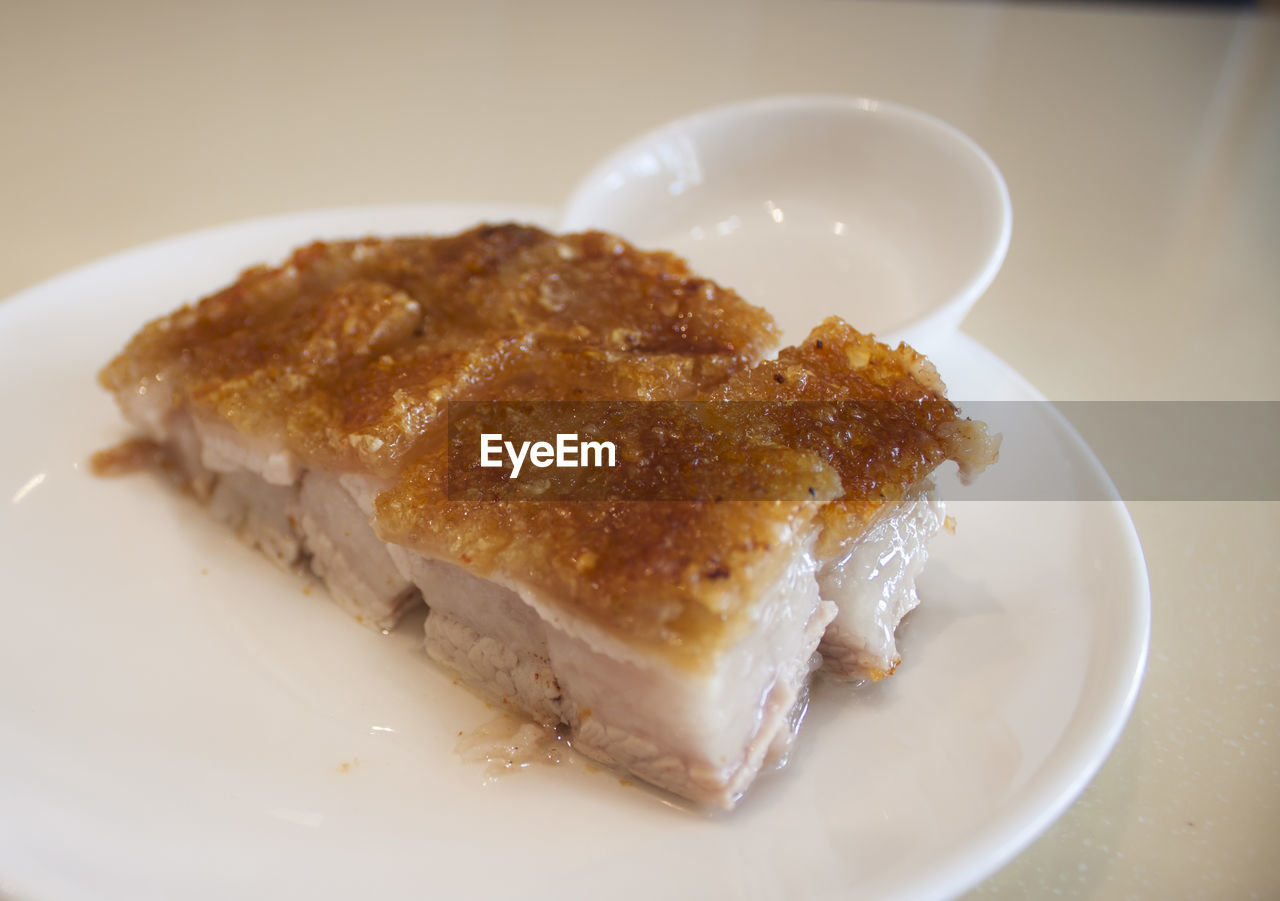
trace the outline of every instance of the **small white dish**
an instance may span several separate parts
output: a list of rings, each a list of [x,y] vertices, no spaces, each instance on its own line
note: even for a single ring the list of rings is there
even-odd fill
[[[992,281],[1007,252],[1012,220],[1008,190],[998,169],[984,151],[961,131],[930,115],[893,103],[842,96],[805,95],[772,97],[714,108],[661,126],[619,149],[594,169],[572,192],[559,223],[564,230],[598,228],[614,232],[647,249],[670,249],[687,258],[695,270],[737,290],[747,299],[777,312],[787,340],[796,341],[825,316],[836,312],[858,328],[891,341],[904,340],[927,352],[939,348]]]

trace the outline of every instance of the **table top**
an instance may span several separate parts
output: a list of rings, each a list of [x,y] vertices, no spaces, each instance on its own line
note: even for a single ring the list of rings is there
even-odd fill
[[[1248,12],[1069,4],[793,2],[619,5],[499,2],[418,5],[376,0],[358,5],[279,3],[162,4],[134,1],[112,4],[13,4],[0,31],[0,298],[101,255],[176,233],[265,214],[355,204],[452,201],[557,204],[593,162],[626,139],[675,116],[730,100],[783,92],[838,92],[895,100],[948,120],[976,139],[1002,168],[1014,203],[1013,239],[1005,267],[962,327],[1055,400],[1280,400],[1280,245],[1280,18]],[[1150,567],[1154,624],[1148,673],[1129,726],[1091,786],[1054,826],[974,894],[1219,897],[1280,894],[1273,844],[1280,829],[1278,616],[1280,503],[1144,500],[1129,503]]]

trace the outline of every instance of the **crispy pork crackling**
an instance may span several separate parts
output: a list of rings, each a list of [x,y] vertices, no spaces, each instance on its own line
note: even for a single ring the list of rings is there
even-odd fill
[[[952,406],[932,365],[905,345],[892,350],[833,318],[770,360],[779,333],[768,314],[702,277],[671,254],[642,252],[605,233],[557,236],[533,227],[481,226],[455,236],[315,243],[297,250],[283,266],[253,268],[219,292],[146,325],[99,375],[130,422],[163,453],[196,497],[282,566],[310,566],[339,604],[365,623],[390,630],[410,606],[426,602],[426,651],[473,686],[543,722],[567,726],[576,750],[699,803],[732,808],[766,762],[784,753],[793,738],[793,711],[817,664],[839,679],[884,678],[899,664],[893,631],[917,601],[914,583],[944,516],[929,475],[949,459],[968,477],[995,459],[996,442]],[[448,492],[447,411],[451,401],[712,401],[725,429],[703,433],[701,450],[729,454],[760,495],[753,500],[635,500],[659,478],[698,478],[642,466],[627,485],[640,495],[579,501],[459,500]],[[841,416],[842,402],[858,402],[859,416]]]

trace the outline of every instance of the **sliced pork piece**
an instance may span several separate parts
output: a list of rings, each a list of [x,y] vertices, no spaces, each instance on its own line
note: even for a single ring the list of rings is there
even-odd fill
[[[210,512],[218,519],[230,526],[248,543],[258,548],[282,568],[289,569],[299,562],[303,552],[301,536],[295,530],[292,515],[298,496],[297,486],[267,483],[255,473],[240,471],[222,474],[216,479],[209,501]]]
[[[308,563],[341,605],[369,624],[390,629],[408,605],[426,601],[425,642],[429,654],[479,690],[569,732],[577,750],[700,803],[731,808],[767,761],[784,753],[820,646],[832,673],[843,678],[883,677],[898,663],[893,629],[917,601],[913,583],[943,513],[927,491],[933,470],[952,459],[966,478],[995,458],[995,447],[980,425],[961,418],[929,363],[908,348],[889,349],[834,318],[818,326],[805,342],[764,361],[778,334],[768,315],[702,278],[669,254],[646,254],[607,234],[557,236],[520,226],[484,226],[455,236],[312,244],[277,269],[254,268],[228,288],[146,326],[100,375],[130,421],[163,447],[212,511],[284,566]],[[710,414],[673,414],[629,453],[624,495],[603,494],[590,500],[452,499],[446,424],[451,401],[708,401]],[[734,461],[735,470],[714,473],[681,460],[682,439],[695,440],[700,455]],[[544,471],[539,477],[552,490],[561,476]]]
[[[839,679],[883,679],[900,663],[894,634],[903,617],[919,604],[915,583],[927,560],[927,545],[943,524],[946,511],[934,492],[930,476],[943,462],[954,461],[966,482],[997,458],[999,439],[988,436],[982,424],[959,418],[932,363],[905,345],[890,349],[836,319],[827,319],[799,345],[781,350],[776,359],[738,372],[713,393],[719,399],[775,402],[794,405],[786,439],[792,446],[818,451],[841,477],[841,498],[823,506],[821,535],[816,549],[821,597],[836,604],[838,611],[821,644],[825,672]]]
[[[462,568],[389,544],[392,557],[421,592],[429,610],[425,625],[425,646],[430,656],[460,674],[468,683],[494,700],[524,711],[543,724],[557,724],[563,721],[562,691],[554,674],[544,621],[514,592],[492,581],[473,576]]]
[[[334,600],[358,619],[383,629],[392,629],[407,609],[419,601],[418,591],[396,566],[386,546],[374,533],[368,515],[336,475],[312,470],[303,475],[292,512],[294,523],[306,546],[312,571],[325,581]]]
[[[392,547],[392,554],[421,590],[430,610],[425,625],[427,653],[487,695],[550,725],[567,724],[573,748],[597,760],[626,769],[656,785],[698,802],[731,808],[767,760],[783,755],[792,741],[791,714],[810,676],[812,655],[836,607],[819,599],[813,557],[805,547],[792,548],[791,561],[765,591],[755,615],[761,620],[708,665],[695,670],[675,665],[663,655],[637,650],[581,620],[543,618],[555,605],[526,585],[503,585],[406,549]]]
[[[900,661],[894,635],[904,616],[920,604],[915,584],[927,560],[927,543],[941,528],[946,514],[943,505],[931,491],[914,498],[884,505],[867,530],[838,553],[822,562],[817,576],[822,597],[835,603],[839,612],[827,630],[820,646],[825,672],[839,679],[882,679],[893,673]]]

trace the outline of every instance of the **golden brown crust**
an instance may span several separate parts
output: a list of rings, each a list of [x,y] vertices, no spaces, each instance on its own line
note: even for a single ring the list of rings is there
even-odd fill
[[[119,392],[162,383],[178,407],[233,426],[246,436],[282,443],[309,466],[376,474],[392,484],[376,501],[375,525],[380,536],[535,592],[566,617],[584,620],[637,648],[658,653],[681,666],[698,667],[751,625],[761,594],[817,529],[824,554],[857,537],[882,504],[910,493],[945,458],[978,469],[994,455],[980,427],[960,419],[928,361],[905,346],[891,350],[834,318],[822,323],[803,344],[760,363],[778,334],[769,315],[695,275],[669,253],[641,253],[619,239],[598,233],[557,237],[532,227],[482,226],[453,237],[318,243],[298,250],[283,267],[249,269],[233,286],[146,326],[100,376],[104,385]],[[451,400],[781,400],[764,415],[748,405],[723,405],[715,423],[678,421],[666,441],[702,441],[707,454],[737,455],[742,475],[767,497],[812,497],[812,501],[449,501],[443,414]],[[852,401],[867,405],[853,420],[830,405]],[[702,478],[691,468],[676,479]]]
[[[842,485],[842,497],[823,506],[819,516],[822,526],[817,552],[827,558],[848,546],[888,503],[899,501],[917,490],[923,480],[948,458],[957,462],[965,479],[994,461],[998,445],[987,436],[983,424],[964,419],[945,395],[945,386],[929,360],[903,343],[894,349],[860,333],[838,318],[832,317],[819,324],[800,345],[782,350],[777,358],[735,375],[712,395],[721,399],[814,402],[793,407],[780,405],[775,415],[788,419],[784,427],[789,446],[814,450],[837,471]],[[824,404],[837,415],[822,416]]]
[[[666,253],[642,253],[614,236],[595,233],[557,237],[534,227],[485,225],[452,237],[316,243],[297,250],[283,267],[248,269],[234,285],[146,326],[102,373],[101,382],[115,392],[160,377],[178,405],[227,422],[247,434],[280,440],[310,465],[394,474],[423,449],[449,400],[501,396],[514,391],[567,400],[609,368],[613,357],[634,362],[599,387],[620,396],[683,397],[764,355],[777,341],[777,331],[767,313],[690,272],[684,262]]]

